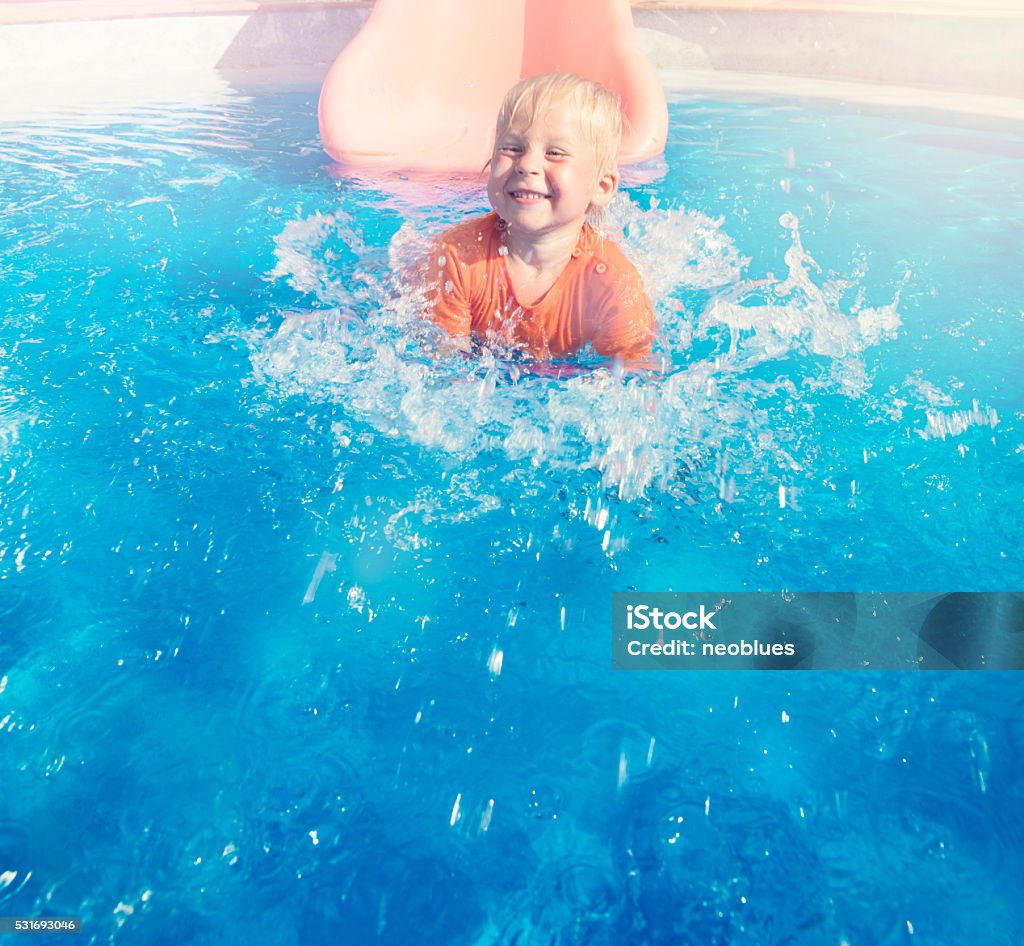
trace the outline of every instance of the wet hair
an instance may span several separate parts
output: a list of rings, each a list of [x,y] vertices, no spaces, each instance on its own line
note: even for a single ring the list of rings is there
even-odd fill
[[[583,136],[593,145],[600,175],[616,169],[622,135],[623,117],[618,98],[602,85],[569,72],[549,72],[522,80],[506,93],[497,117],[495,143],[502,138],[519,114],[525,113],[529,123],[555,106],[568,102],[575,107],[579,117]]]

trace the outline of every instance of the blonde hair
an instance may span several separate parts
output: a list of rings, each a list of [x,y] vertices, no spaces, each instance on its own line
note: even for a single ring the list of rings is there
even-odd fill
[[[577,75],[573,72],[544,72],[539,75],[520,80],[505,93],[494,129],[494,145],[495,149],[519,114],[525,114],[528,125],[557,105],[567,102],[575,106],[584,139],[593,146],[598,175],[618,172],[619,150],[622,144],[622,108],[618,99],[600,83]],[[604,239],[604,208],[591,206],[589,214],[591,223],[600,238]]]
[[[618,98],[602,85],[570,72],[549,72],[521,80],[506,95],[499,110],[496,125],[495,142],[501,139],[518,116],[524,112],[529,123],[558,104],[569,102],[576,107],[584,137],[593,145],[600,174],[616,170],[623,129],[623,116]]]

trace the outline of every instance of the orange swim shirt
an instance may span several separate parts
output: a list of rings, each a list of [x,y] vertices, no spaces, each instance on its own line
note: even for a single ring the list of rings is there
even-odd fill
[[[572,355],[589,343],[600,356],[639,359],[649,354],[656,323],[639,274],[615,244],[601,237],[586,223],[567,266],[543,297],[527,307],[516,300],[507,265],[501,222],[495,213],[451,227],[436,240],[429,261],[434,282],[430,313],[434,321],[454,336],[489,336],[521,347],[537,358],[560,358]]]

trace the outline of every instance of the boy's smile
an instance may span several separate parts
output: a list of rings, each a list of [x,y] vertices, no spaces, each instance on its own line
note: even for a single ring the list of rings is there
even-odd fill
[[[551,195],[530,190],[517,189],[510,192],[510,196],[514,199],[521,202],[529,202],[546,199]]]

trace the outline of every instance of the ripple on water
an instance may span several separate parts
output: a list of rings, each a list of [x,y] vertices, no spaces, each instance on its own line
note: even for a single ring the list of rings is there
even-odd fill
[[[260,747],[266,744],[289,745],[300,755],[349,756],[354,752],[360,722],[365,719],[370,693],[352,680],[351,675],[338,669],[323,673],[299,672],[292,674],[276,672],[273,667],[264,667],[253,676],[230,713],[234,730],[247,759],[258,761]]]
[[[615,790],[621,790],[627,783],[649,774],[657,766],[656,738],[642,726],[623,718],[607,718],[594,723],[584,731],[579,761],[592,772],[596,781]]]
[[[236,749],[241,783],[253,787],[241,817],[244,833],[237,852],[246,873],[262,885],[281,881],[299,865],[324,858],[325,852],[354,847],[365,828],[366,803],[363,768],[368,764],[369,748],[360,742],[353,723],[362,716],[354,713],[347,695],[332,685],[325,689],[314,679],[305,690],[301,681],[269,676],[254,683],[239,702],[235,712]],[[265,745],[289,746],[281,756],[269,757],[263,749]]]
[[[629,919],[632,908],[629,886],[631,882],[626,870],[614,863],[609,851],[601,846],[591,836],[582,834],[563,839],[562,852],[540,860],[526,876],[511,879],[501,898],[490,905],[490,922],[501,931],[497,942],[520,946],[570,943],[609,944],[628,941]]]
[[[44,891],[42,897],[45,909],[41,911],[47,915],[66,916],[89,916],[97,907],[97,894],[98,888],[96,871],[91,867],[81,864],[72,866],[68,871],[55,871],[49,875],[53,878]]]
[[[472,941],[471,933],[481,924],[482,916],[472,872],[455,860],[369,844],[339,870],[325,872],[314,879],[304,899],[297,904],[301,943],[331,941],[343,929],[345,942],[393,944],[459,942]]]
[[[27,545],[8,548],[7,559],[12,560],[10,574],[3,575],[4,562],[0,560],[0,645],[0,657],[5,671],[12,669],[15,660],[33,650],[40,642],[40,631],[50,625],[59,610],[59,601],[50,593],[51,585],[37,572],[19,575],[17,562],[23,548],[27,550]]]
[[[900,793],[898,806],[869,805],[867,809],[874,825],[867,835],[875,847],[873,855],[879,864],[896,874],[912,870],[921,878],[926,874],[952,874],[947,880],[960,876],[965,883],[969,877],[989,876],[995,884],[1007,878],[1008,862],[1016,858],[1013,833],[982,799],[921,787],[909,787]]]
[[[132,701],[133,682],[126,674],[115,674],[100,684],[84,687],[72,684],[65,688],[63,693],[53,705],[47,720],[49,731],[48,759],[61,760],[61,765],[77,765],[114,749],[120,738],[136,730],[140,724],[137,714],[124,712]]]
[[[28,827],[17,821],[0,818],[0,909],[16,902],[31,880],[33,872],[32,862],[33,858],[31,839],[31,833]]]

